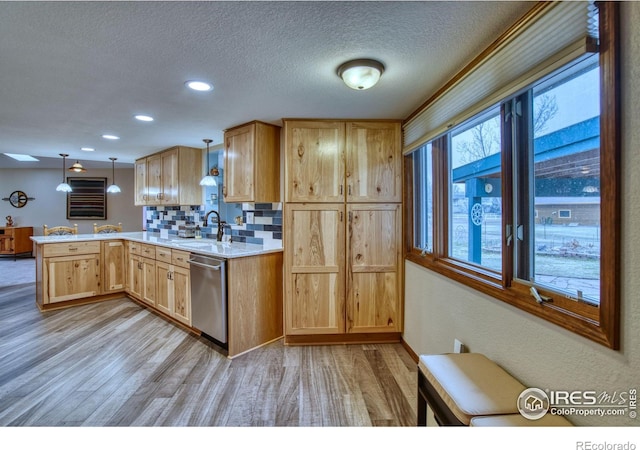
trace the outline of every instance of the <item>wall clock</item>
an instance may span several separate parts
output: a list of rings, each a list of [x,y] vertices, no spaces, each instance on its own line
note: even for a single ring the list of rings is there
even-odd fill
[[[24,207],[29,199],[26,194],[22,191],[15,191],[10,194],[9,199],[11,205],[17,208],[21,208]]]

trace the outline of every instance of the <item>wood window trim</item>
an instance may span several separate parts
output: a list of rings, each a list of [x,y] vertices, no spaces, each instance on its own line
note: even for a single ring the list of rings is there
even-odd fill
[[[577,334],[615,350],[620,349],[620,270],[621,176],[620,95],[620,60],[619,5],[615,2],[598,2],[600,21],[600,67],[601,81],[600,150],[601,180],[606,181],[601,184],[601,219],[602,233],[600,297],[599,307],[566,299],[556,293],[539,289],[540,294],[553,298],[553,302],[538,304],[528,292],[529,286],[516,280],[510,283],[511,275],[494,277],[487,271],[479,270],[459,261],[444,257],[442,250],[446,248],[446,230],[442,229],[443,219],[447,213],[447,202],[442,193],[434,193],[433,203],[434,229],[434,252],[425,254],[413,246],[413,168],[411,154],[405,156],[405,259],[548,321]],[[434,149],[434,182],[442,186],[443,162],[438,160]]]

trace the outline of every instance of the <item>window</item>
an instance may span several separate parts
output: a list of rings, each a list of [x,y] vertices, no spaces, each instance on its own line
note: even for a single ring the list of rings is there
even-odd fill
[[[458,124],[451,126],[407,156],[407,187],[411,206],[404,209],[408,217],[406,258],[612,348],[619,348],[618,240],[619,232],[619,95],[617,89],[616,6],[605,2],[600,5],[600,52],[584,53],[529,82]]]

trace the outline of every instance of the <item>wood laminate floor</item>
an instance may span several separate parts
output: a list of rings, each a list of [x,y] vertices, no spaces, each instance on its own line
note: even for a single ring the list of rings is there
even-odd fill
[[[35,306],[35,284],[0,287],[0,426],[360,426],[415,426],[417,366],[401,344],[286,347],[280,341],[229,361],[201,338],[186,332],[126,298],[44,313]]]

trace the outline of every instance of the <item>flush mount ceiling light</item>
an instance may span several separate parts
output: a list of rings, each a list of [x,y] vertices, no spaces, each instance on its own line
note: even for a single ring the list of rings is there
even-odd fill
[[[113,157],[108,158],[112,161],[112,184],[108,187],[106,192],[109,193],[120,193],[121,189],[115,183],[115,171],[114,164],[116,159],[117,161],[117,158]]]
[[[205,170],[205,176],[201,179],[200,184],[202,186],[217,186],[217,183],[214,177],[210,174],[209,170],[210,166],[209,155],[209,144],[213,141],[210,139],[203,139],[203,142],[205,142],[207,146],[207,166]]]
[[[191,81],[184,82],[186,86],[193,90],[200,91],[209,91],[213,90],[213,86],[206,82],[193,80]]]
[[[106,134],[104,134],[103,133],[102,138],[110,140],[116,140],[120,139],[118,136],[114,135]]]
[[[378,61],[370,59],[356,59],[344,63],[338,68],[337,73],[347,86],[356,90],[362,90],[369,89],[377,83],[385,69],[383,64]]]
[[[95,151],[95,148],[85,147],[83,147],[79,148],[83,151],[91,152]]]
[[[78,160],[70,167],[69,167],[68,171],[79,173],[80,172],[86,172],[86,169],[80,164]]]
[[[66,158],[69,154],[58,154],[63,157],[62,170],[62,182],[56,187],[56,191],[65,192],[72,192],[72,187],[71,189],[70,185],[65,182],[65,169],[66,163],[65,165]]]
[[[154,121],[154,118],[150,116],[146,115],[135,115],[134,118],[140,121],[146,122],[150,122]]]

